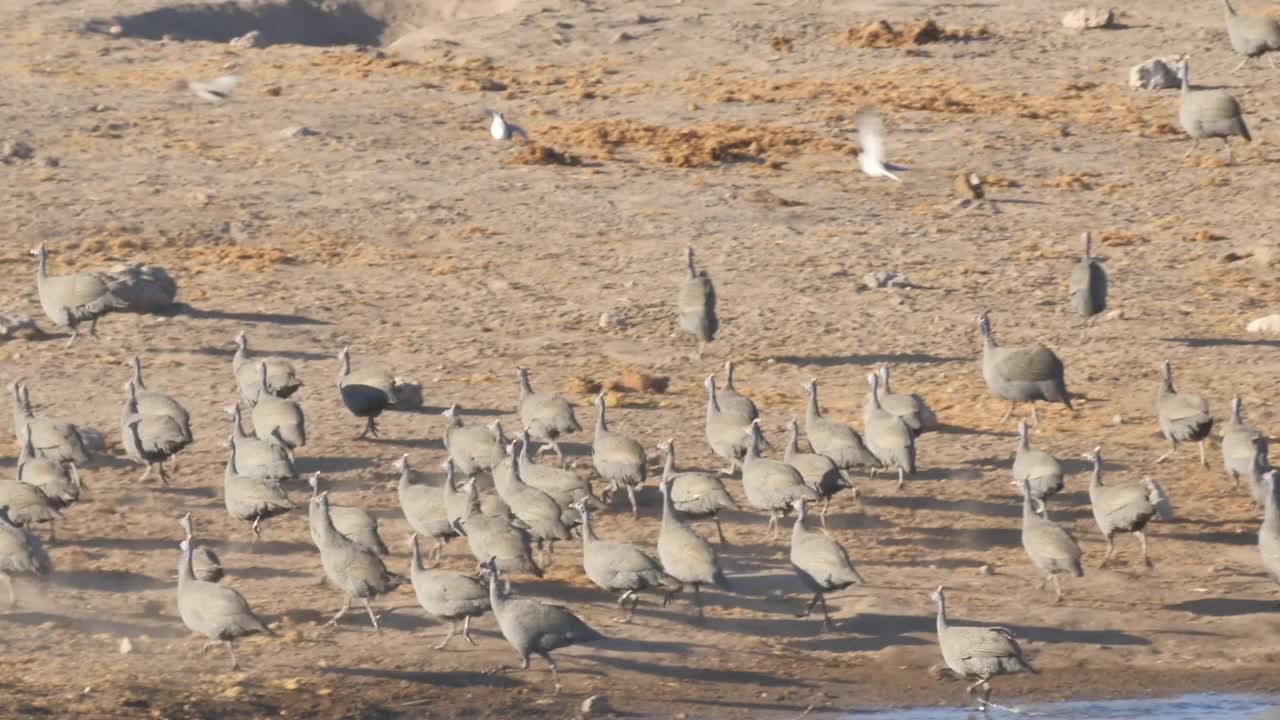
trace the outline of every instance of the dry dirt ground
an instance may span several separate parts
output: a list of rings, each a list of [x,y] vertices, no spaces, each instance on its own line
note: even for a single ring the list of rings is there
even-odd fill
[[[34,147],[34,157],[1,165],[3,311],[39,316],[28,248],[47,239],[55,272],[137,259],[167,267],[192,310],[171,317],[109,316],[97,342],[10,341],[2,381],[25,377],[43,411],[104,430],[113,454],[87,473],[91,497],[65,512],[47,585],[20,584],[21,606],[0,617],[5,714],[93,717],[569,717],[588,694],[605,694],[619,711],[657,717],[783,717],[894,704],[960,704],[962,686],[926,674],[938,658],[929,588],[949,586],[953,619],[1009,626],[1044,674],[997,681],[997,697],[1010,702],[1280,687],[1276,587],[1261,573],[1254,544],[1259,517],[1246,495],[1224,483],[1214,444],[1205,470],[1188,447],[1162,466],[1152,407],[1161,359],[1172,360],[1180,388],[1207,396],[1220,419],[1237,393],[1256,426],[1275,427],[1276,342],[1242,329],[1280,302],[1268,234],[1276,218],[1278,74],[1263,61],[1234,74],[1217,3],[1128,2],[1114,29],[1073,34],[1058,23],[1072,3],[674,2],[366,0],[308,14],[303,1],[170,9],[154,0],[15,1],[0,8],[0,134]],[[355,612],[336,629],[320,627],[341,598],[315,581],[321,568],[301,511],[271,521],[257,547],[221,506],[223,408],[236,396],[229,369],[233,336],[243,329],[258,350],[285,355],[300,367],[311,439],[298,470],[323,472],[337,501],[375,510],[399,571],[406,569],[408,527],[398,510],[390,465],[402,452],[437,478],[443,405],[461,402],[471,423],[513,419],[516,365],[533,367],[535,386],[569,393],[588,427],[593,414],[573,378],[612,379],[628,368],[671,377],[666,394],[621,394],[611,421],[650,448],[672,436],[687,467],[718,468],[703,439],[703,378],[731,357],[772,438],[803,405],[802,382],[817,376],[828,411],[859,426],[867,370],[890,362],[899,388],[923,394],[949,428],[920,440],[920,472],[903,488],[863,480],[864,502],[841,497],[830,521],[870,584],[833,597],[838,628],[792,617],[805,599],[788,566],[786,542],[767,542],[763,515],[731,515],[724,555],[739,592],[709,594],[709,622],[696,626],[682,601],[662,610],[647,598],[633,624],[612,624],[612,600],[582,576],[576,542],[564,543],[545,579],[516,578],[519,594],[565,603],[613,641],[560,652],[566,691],[549,699],[546,673],[483,674],[514,657],[489,617],[477,622],[478,647],[429,648],[445,628],[423,616],[407,587],[380,603],[394,608],[379,636]],[[1069,463],[1068,490],[1052,502],[1084,547],[1088,569],[1060,606],[1047,605],[1019,543],[1019,500],[1007,477],[1016,435],[980,378],[975,314],[985,306],[1006,345],[1045,342],[1063,357],[1077,409],[1047,409],[1033,440]],[[242,672],[230,672],[220,653],[203,656],[176,614],[177,516],[189,510],[230,571],[229,580],[282,636],[241,643]],[[1149,57],[1191,52],[1194,80],[1230,88],[1245,108],[1255,139],[1227,166],[1214,144],[1189,158],[1176,126],[1176,94],[1129,92],[1126,68]],[[175,487],[142,482],[117,447],[124,360],[141,353],[152,383],[191,408],[197,441],[183,456]],[[1122,537],[1119,567],[1097,571],[1103,547],[1087,505],[1084,451],[1102,444],[1111,479],[1157,478],[1170,491],[1179,519],[1152,525],[1153,571],[1138,567],[1134,539]],[[381,441],[361,441],[334,388],[337,350],[347,344],[357,364],[378,363],[424,383],[429,410],[386,416]],[[673,327],[673,304],[685,245],[694,245],[718,285],[724,330],[699,362]],[[1078,320],[1064,311],[1066,277],[1085,229],[1097,232],[1120,318],[1106,319],[1082,343]],[[901,185],[857,173],[854,110],[869,103],[885,114],[889,159],[907,168]],[[600,535],[653,545],[660,505],[650,483],[638,522],[620,511],[599,519]],[[964,169],[984,175],[1000,212],[956,209],[952,179]],[[244,74],[232,101],[215,106],[174,88],[178,81]],[[861,32],[880,18],[904,29],[930,18],[953,37],[926,44]],[[488,106],[526,128],[533,144],[494,143],[484,130]],[[917,288],[867,291],[859,281],[870,270],[902,271]],[[268,47],[234,51],[225,40],[258,27]],[[566,446],[588,473],[590,432]],[[471,568],[463,543],[454,541],[445,564]]]

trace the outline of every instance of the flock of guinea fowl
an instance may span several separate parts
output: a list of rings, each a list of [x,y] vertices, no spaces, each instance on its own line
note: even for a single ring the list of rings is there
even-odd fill
[[[400,505],[414,532],[408,577],[389,571],[376,520],[361,508],[333,505],[313,475],[308,524],[327,578],[344,596],[333,625],[358,599],[379,628],[370,600],[410,582],[424,610],[452,624],[441,648],[461,629],[468,643],[470,620],[491,612],[526,669],[533,654],[547,661],[557,693],[561,687],[551,651],[603,637],[567,609],[511,594],[511,575],[542,575],[558,541],[580,536],[583,572],[595,585],[614,594],[628,622],[643,590],[660,592],[665,606],[676,592],[692,589],[701,621],[703,584],[733,592],[714,545],[689,525],[709,518],[724,544],[718,512],[739,509],[735,494],[769,517],[769,535],[794,511],[789,561],[813,595],[802,616],[821,605],[824,629],[830,622],[824,595],[863,582],[845,548],[823,530],[832,496],[854,488],[850,471],[895,473],[899,487],[916,469],[917,439],[939,427],[937,417],[918,395],[893,393],[887,366],[869,374],[862,432],[821,413],[816,380],[808,382],[804,432],[810,450],[802,451],[799,423],[792,418],[782,460],[767,459],[758,408],[735,388],[731,361],[722,388],[707,377],[706,443],[729,467],[719,473],[677,471],[674,438],[657,445],[665,461],[659,484],[663,502],[657,552],[626,542],[596,537],[590,515],[605,510],[621,492],[637,515],[635,492],[649,479],[648,456],[641,442],[608,429],[604,395],[597,397],[591,464],[605,488],[597,495],[590,479],[566,468],[558,440],[582,430],[571,403],[560,395],[533,390],[528,369],[518,369],[520,431],[509,439],[498,420],[487,426],[466,425],[456,404],[446,410],[444,485],[435,486],[418,478],[405,456],[398,461]],[[307,444],[304,413],[290,397],[302,384],[288,359],[252,356],[244,332],[239,334],[232,369],[240,393],[230,415],[223,497],[229,515],[250,525],[256,541],[265,520],[295,509],[285,485],[298,479],[293,454]],[[0,570],[16,605],[13,575],[48,576],[52,566],[32,524],[53,521],[81,497],[80,469],[106,447],[96,432],[36,412],[25,384],[12,385],[15,433],[20,446],[16,478],[0,485]],[[1082,551],[1070,533],[1051,520],[1047,502],[1063,488],[1063,469],[1056,457],[1031,447],[1028,424],[1020,421],[1011,477],[1023,496],[1022,539],[1028,558],[1062,600],[1061,576],[1083,575]],[[246,635],[272,632],[238,591],[222,584],[222,561],[208,548],[195,545],[191,517],[186,515],[178,573],[178,603],[182,622],[213,645],[224,642],[235,667],[234,640]],[[168,483],[179,452],[192,442],[189,413],[176,398],[144,385],[140,360],[134,357],[121,413],[120,440],[126,454]],[[1010,403],[1006,421],[1017,403],[1031,403],[1031,423],[1038,424],[1037,401],[1072,405],[1061,360],[1046,346],[1011,348],[998,346],[986,311],[976,319],[983,345],[982,372],[989,393]],[[944,588],[934,590],[940,650],[946,665],[987,708],[993,676],[1034,671],[1008,629],[949,625]],[[1238,487],[1242,479],[1264,515],[1258,540],[1263,568],[1280,583],[1280,507],[1264,434],[1245,423],[1238,397],[1222,433],[1223,468]],[[1149,567],[1146,525],[1173,512],[1165,489],[1149,477],[1130,483],[1103,482],[1101,447],[1084,455],[1092,462],[1089,496],[1095,521],[1107,544],[1103,567],[1113,559],[1115,534],[1134,533]],[[125,308],[108,275],[92,272],[50,275],[44,244],[36,249],[38,297],[49,320],[70,330],[73,343],[86,321],[92,335],[99,317]],[[382,368],[353,366],[348,348],[342,350],[338,391],[345,408],[366,423],[361,438],[378,433],[376,418],[403,397],[398,379]],[[1202,465],[1213,419],[1205,399],[1176,390],[1166,361],[1155,407],[1160,431],[1169,443],[1168,459],[1182,442],[1198,442]],[[1236,100],[1223,91],[1190,91],[1184,58],[1179,118],[1191,138],[1249,136]],[[698,340],[697,357],[719,332],[715,286],[690,249],[676,300],[677,325]],[[1106,308],[1108,279],[1085,234],[1082,259],[1071,270],[1067,303],[1088,324]],[[1224,0],[1231,46],[1247,60],[1280,48],[1280,22],[1239,14]],[[419,535],[435,540],[427,561],[438,560],[450,539],[464,537],[478,564],[475,574],[425,566],[418,548]],[[883,169],[877,119],[864,113],[875,158],[859,163],[867,174],[899,179]],[[491,111],[493,138],[506,141],[525,132]],[[807,504],[821,501],[820,524],[808,519]],[[558,463],[537,461],[549,449]],[[738,494],[724,481],[739,476]],[[254,430],[242,427],[246,410]]]

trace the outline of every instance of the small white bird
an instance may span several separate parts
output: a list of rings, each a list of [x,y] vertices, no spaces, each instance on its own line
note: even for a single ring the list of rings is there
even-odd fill
[[[863,108],[856,113],[858,131],[861,150],[858,155],[858,159],[861,170],[866,174],[875,177],[885,177],[901,183],[901,179],[889,171],[884,163],[883,124],[879,115],[875,110],[868,108]]]
[[[199,97],[208,101],[218,103],[229,99],[231,90],[239,83],[240,77],[236,75],[227,75],[208,82],[190,81],[187,87]]]
[[[512,139],[512,135],[519,135],[527,141],[528,137],[525,131],[519,126],[506,122],[501,113],[493,110],[485,110],[491,119],[490,133],[493,138],[500,141]]]

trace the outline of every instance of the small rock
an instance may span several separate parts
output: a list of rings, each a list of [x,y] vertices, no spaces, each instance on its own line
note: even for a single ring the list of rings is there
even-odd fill
[[[1104,28],[1110,26],[1114,20],[1114,14],[1112,10],[1108,9],[1081,7],[1070,11],[1063,16],[1062,24],[1065,28],[1079,30]]]
[[[260,40],[260,31],[254,30],[241,36],[231,39],[228,43],[230,47],[238,49],[248,49],[261,47]]]
[[[60,159],[56,157],[52,156],[46,156],[43,161],[44,166],[50,168],[56,168],[60,166]]]
[[[282,94],[283,88],[279,85],[268,85],[263,91],[265,95],[273,97],[278,97]]]
[[[635,36],[629,33],[623,31],[616,34],[611,41],[613,44],[617,44],[634,40]]]
[[[989,564],[980,566],[977,570],[978,574],[986,576],[994,575],[994,570]]]
[[[90,112],[99,113],[108,111],[112,109],[108,106],[103,104],[93,104],[89,109]]]
[[[903,275],[899,273],[887,271],[873,271],[863,276],[863,284],[872,289],[881,288],[900,288],[913,287],[909,280]]]
[[[1106,314],[1105,319],[1108,321],[1123,320],[1126,316],[1124,310],[1114,310]]]
[[[304,126],[293,126],[280,131],[279,135],[284,138],[297,138],[315,136],[320,133]]]
[[[34,150],[30,144],[20,140],[8,140],[0,148],[0,158],[11,158],[23,160],[30,159],[34,154]]]
[[[602,695],[592,695],[584,700],[581,704],[580,710],[583,715],[608,712],[610,708],[608,702],[607,697]]]
[[[1280,332],[1280,313],[1271,315],[1256,319],[1248,323],[1246,330],[1251,333],[1275,333]]]
[[[25,316],[9,315],[0,315],[0,340],[21,339],[37,339],[43,336],[43,332],[38,327],[33,319]]]
[[[626,368],[623,372],[621,383],[622,387],[633,392],[654,393],[665,393],[670,383],[669,377],[653,375],[630,368]]]
[[[1233,263],[1251,257],[1251,253],[1246,253],[1242,254],[1234,251],[1229,251],[1220,256],[1220,260],[1225,263]]]
[[[133,646],[129,638],[125,637],[120,639],[119,646],[119,654],[128,654],[132,652]]]
[[[1123,415],[1117,414],[1112,416],[1110,420],[1110,424],[1117,426],[1124,424],[1124,420]]]
[[[417,380],[396,377],[393,383],[393,401],[396,409],[407,410],[421,408],[424,402],[424,397],[421,385]]]
[[[615,311],[607,311],[601,314],[599,321],[599,326],[604,329],[617,328],[625,328],[626,322],[622,315]]]
[[[118,24],[116,24],[109,27],[107,31],[111,35],[116,36],[120,36],[124,34],[124,27]]]
[[[1130,88],[1135,89],[1155,90],[1179,88],[1180,82],[1177,71],[1178,58],[1173,57],[1154,58],[1130,68],[1128,84]]]
[[[985,192],[982,182],[981,177],[975,173],[966,171],[956,176],[953,182],[953,188],[961,199],[966,200],[972,200],[983,199]]]

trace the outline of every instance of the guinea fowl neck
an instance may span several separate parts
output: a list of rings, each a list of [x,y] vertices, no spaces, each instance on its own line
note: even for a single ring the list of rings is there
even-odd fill
[[[1230,424],[1239,425],[1243,424],[1242,415],[1242,402],[1240,398],[1237,397],[1232,399],[1231,408]]]
[[[1091,234],[1086,232],[1083,236],[1083,263],[1088,264],[1092,261],[1091,242]]]
[[[1019,442],[1019,449],[1025,451],[1030,449],[1029,442],[1029,432],[1025,422],[1020,422],[1018,426]]]
[[[42,281],[47,278],[47,256],[43,244],[41,244],[38,249],[37,254],[38,263],[37,276],[38,280]]]
[[[813,422],[821,418],[817,395],[817,387],[815,383],[808,384],[808,397],[806,409],[806,416],[807,422]]]
[[[664,467],[662,477],[664,481],[675,475],[675,452],[673,444],[669,444],[664,449]]]
[[[788,460],[795,455],[800,453],[798,438],[798,427],[794,420],[788,424],[788,442],[784,449],[784,459]]]
[[[1264,480],[1265,489],[1269,490],[1265,499],[1264,512],[1264,524],[1273,531],[1280,530],[1280,499],[1277,495],[1280,491],[1280,482],[1273,477],[1271,480]]]
[[[134,356],[131,361],[132,373],[132,380],[134,385],[139,389],[145,390],[145,387],[142,376],[142,372],[140,360],[137,356]]]
[[[348,350],[344,349],[339,356],[339,361],[340,365],[339,372],[339,382],[349,374],[351,369],[350,358]]]
[[[602,397],[596,400],[597,418],[595,426],[595,434],[598,436],[603,433],[607,433],[608,429],[606,415],[605,404]]]
[[[1176,392],[1172,377],[1171,367],[1167,363],[1162,366],[1162,378],[1161,393],[1171,395],[1176,394]]]
[[[662,527],[665,528],[672,526],[675,520],[674,515],[674,506],[670,494],[672,487],[668,474],[664,472],[664,476],[660,483],[659,491],[662,497],[663,508],[662,517]]]
[[[520,397],[524,398],[534,393],[530,383],[529,376],[527,371],[521,370],[519,373]]]
[[[420,553],[418,541],[416,534],[411,539],[411,566],[410,564],[411,575],[415,574],[423,569],[420,558]]]
[[[1236,12],[1229,0],[1223,0],[1224,11],[1228,17],[1232,17],[1236,16]]]
[[[1188,64],[1184,59],[1179,66],[1178,75],[1180,82],[1180,91],[1183,95],[1189,92],[1189,68]]]
[[[1030,490],[1029,484],[1025,479],[1020,482],[1023,498],[1023,518],[1024,524],[1033,518],[1038,516],[1035,512],[1032,498]]]
[[[1094,454],[1091,459],[1093,464],[1092,468],[1090,484],[1090,488],[1099,487],[1103,487],[1101,460],[1100,454]]]
[[[800,504],[797,509],[797,513],[795,522],[793,526],[793,543],[796,538],[808,533],[808,528],[806,524],[807,513],[803,504]]]
[[[183,550],[178,569],[178,583],[180,588],[187,583],[195,580],[192,564],[193,551],[189,542]]]
[[[581,528],[584,551],[586,550],[586,546],[598,540],[593,531],[590,520],[590,510],[586,503],[583,503],[581,507],[580,512],[582,519],[582,524]]]
[[[753,423],[750,432],[750,438],[747,444],[744,462],[757,460],[761,458],[760,453],[760,443],[762,435],[758,424]]]
[[[725,367],[725,380],[724,387],[727,392],[732,392],[736,393],[733,382],[734,365],[732,361],[727,361]]]
[[[716,388],[713,380],[709,379],[706,384],[708,395],[708,405],[707,412],[709,416],[714,416],[719,415],[721,411],[716,394]]]
[[[688,278],[693,279],[697,277],[697,273],[694,258],[694,252],[692,247],[687,248],[686,255],[688,274]]]
[[[979,324],[980,333],[984,342],[984,350],[990,350],[999,347],[994,338],[988,318],[983,317]]]
[[[874,372],[868,376],[869,390],[869,399],[876,410],[882,410],[883,408],[880,400],[879,393],[878,377]]]
[[[497,568],[491,565],[488,567],[489,583],[489,593],[490,603],[495,615],[498,615],[505,602],[505,598],[503,598],[498,588]]]
[[[937,628],[938,634],[941,638],[948,626],[945,607],[945,596],[940,592],[936,595],[937,613]]]
[[[320,510],[320,516],[319,533],[322,538],[332,538],[338,534],[332,520],[327,494],[321,494],[318,499],[318,506]]]

